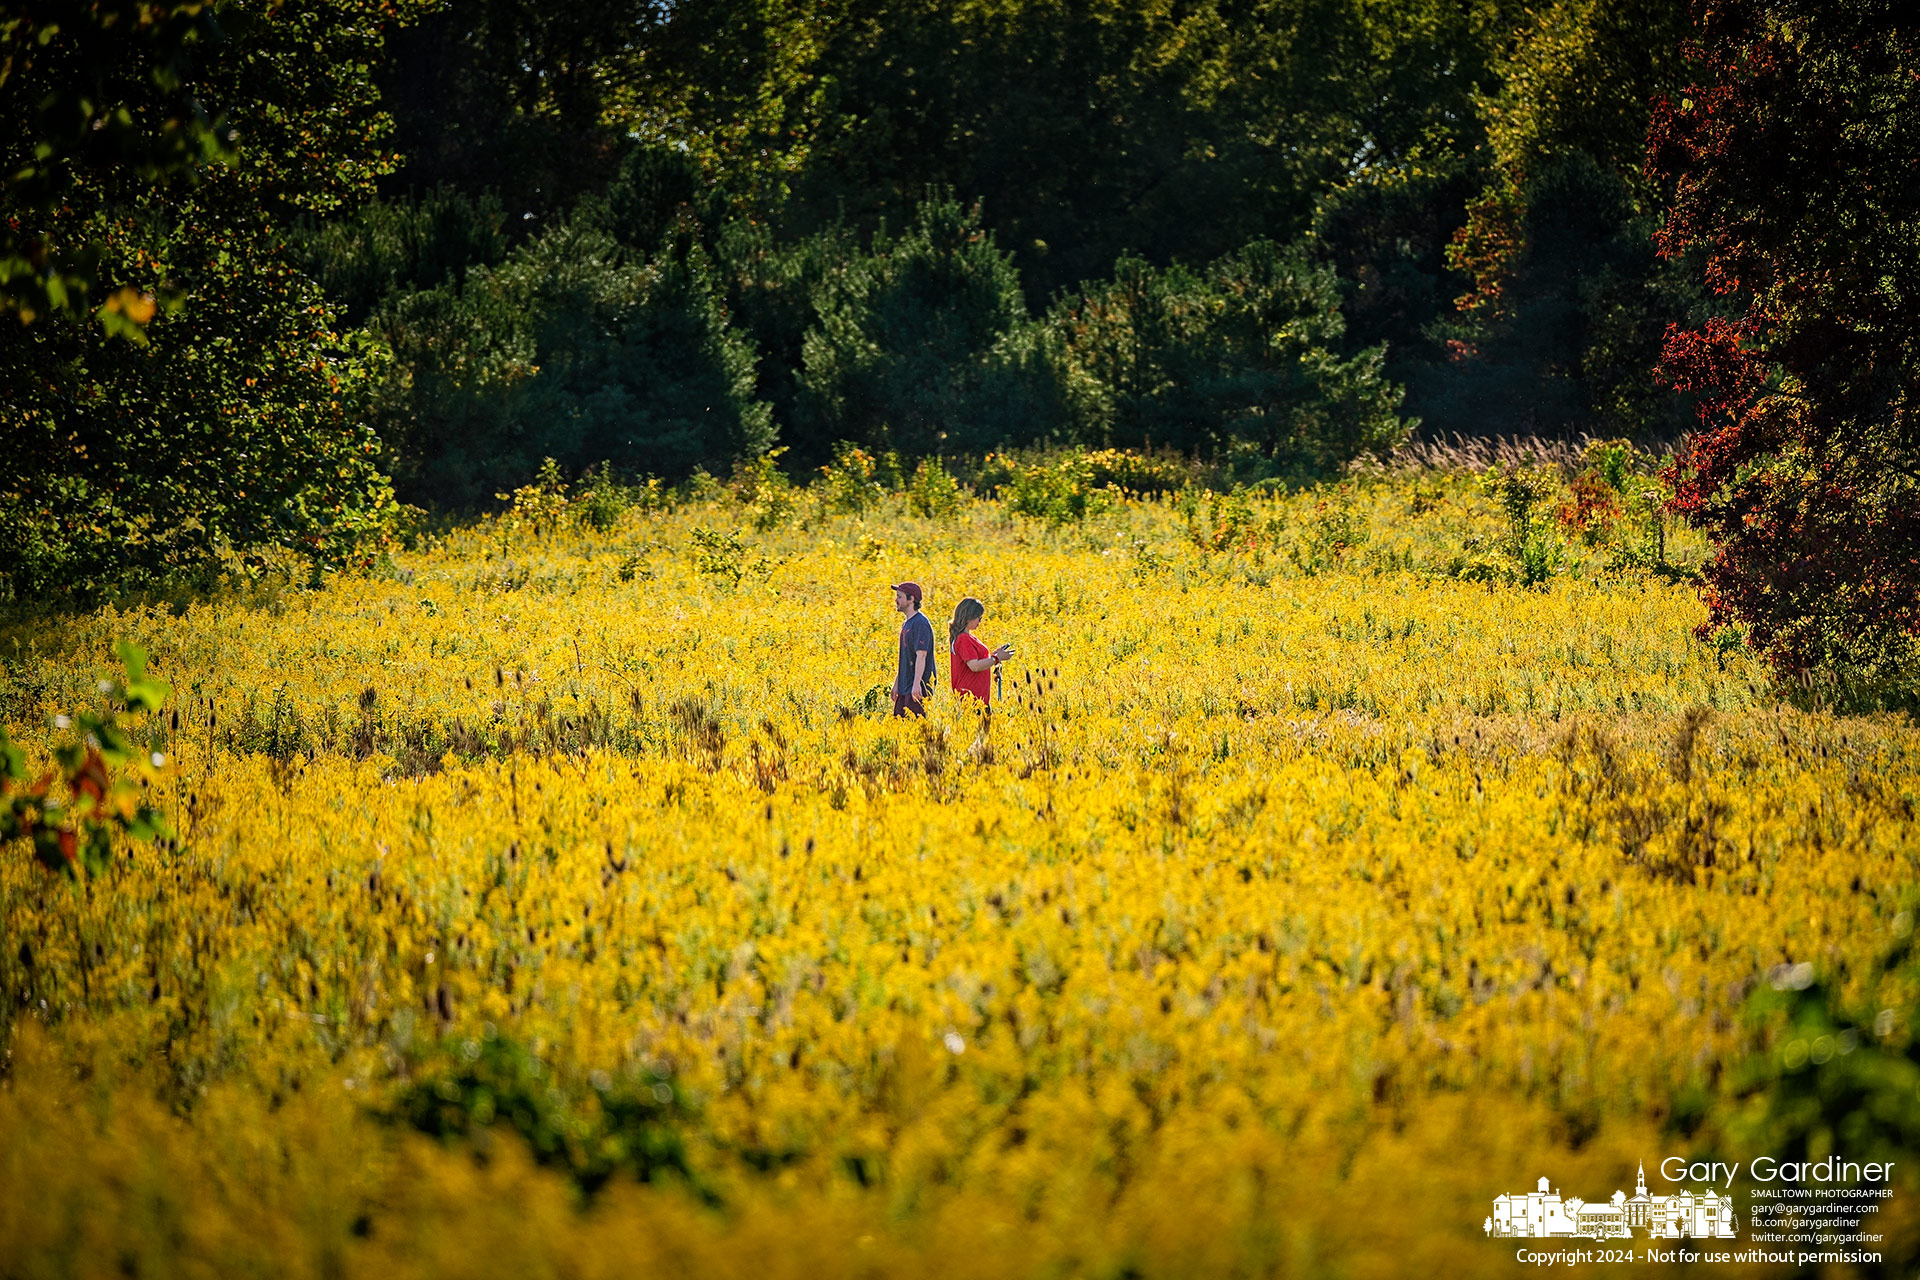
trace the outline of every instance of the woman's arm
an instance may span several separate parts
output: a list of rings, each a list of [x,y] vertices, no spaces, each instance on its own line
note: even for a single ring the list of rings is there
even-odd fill
[[[997,664],[995,659],[990,655],[984,658],[964,660],[969,670],[975,672],[987,671]]]

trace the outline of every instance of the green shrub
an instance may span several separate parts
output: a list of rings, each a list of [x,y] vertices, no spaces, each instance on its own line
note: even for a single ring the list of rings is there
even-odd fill
[[[597,469],[590,469],[582,479],[573,497],[572,508],[579,522],[598,532],[607,532],[616,526],[622,516],[636,504],[632,490],[615,479],[610,462],[603,461]]]
[[[30,781],[24,753],[14,747],[0,724],[0,845],[24,839],[45,868],[77,877],[106,871],[116,846],[129,840],[150,841],[174,834],[161,811],[146,803],[149,784],[163,758],[147,753],[121,723],[116,706],[135,713],[157,713],[171,695],[171,685],[145,676],[146,651],[124,642],[116,647],[125,678],[100,681],[106,705],[101,712],[81,711],[70,717],[74,740],[53,747],[55,768]],[[68,794],[64,800],[51,790],[57,776]]]
[[[1292,553],[1295,564],[1308,573],[1318,572],[1340,561],[1350,552],[1368,541],[1369,531],[1366,520],[1357,510],[1355,485],[1343,482],[1316,499],[1304,529],[1304,536]]]
[[[529,525],[536,533],[553,531],[568,510],[567,486],[557,461],[549,457],[544,459],[534,479],[510,492],[495,493],[495,499],[512,503],[505,522],[508,527],[516,531]]]
[[[1746,1149],[1794,1162],[1841,1154],[1854,1161],[1910,1161],[1920,1155],[1920,1007],[1913,999],[1920,973],[1914,952],[1912,912],[1908,909],[1891,919],[1892,940],[1867,972],[1850,976],[1819,971],[1812,962],[1780,963],[1769,971],[1747,1002],[1746,1031],[1750,1053],[1732,1076],[1717,1128]],[[1675,1127],[1691,1133],[1709,1118],[1717,1101],[1697,1083],[1678,1092],[1673,1109]]]
[[[1107,510],[1116,498],[1115,490],[1096,485],[1092,466],[1083,452],[1071,451],[1054,458],[1013,465],[999,492],[1009,511],[1056,524],[1082,520]]]
[[[1506,551],[1513,561],[1522,584],[1539,585],[1564,565],[1565,557],[1546,517],[1547,504],[1560,488],[1557,475],[1545,468],[1516,465],[1490,467],[1480,478],[1481,489],[1498,504],[1507,524]]]
[[[1151,452],[1129,449],[1106,448],[1090,451],[1086,456],[1096,485],[1114,487],[1130,493],[1149,495],[1177,492],[1191,486],[1195,479],[1195,467],[1184,456],[1168,451]]]
[[[1626,495],[1630,483],[1642,469],[1639,465],[1642,454],[1631,441],[1624,439],[1591,440],[1583,450],[1583,469],[1617,493]]]
[[[1237,547],[1246,540],[1254,528],[1255,520],[1251,496],[1245,488],[1239,488],[1225,495],[1211,493],[1207,494],[1207,512],[1203,519],[1197,512],[1188,520],[1188,534],[1195,545],[1209,551],[1225,551]]]
[[[748,573],[765,573],[773,564],[766,556],[753,554],[738,533],[718,530],[700,526],[692,531],[689,541],[698,572],[720,579],[736,589]]]
[[[622,1171],[645,1183],[669,1171],[692,1182],[678,1125],[690,1112],[669,1076],[642,1069],[580,1082],[560,1080],[541,1059],[505,1035],[489,1034],[477,1039],[444,1041],[393,1101],[387,1117],[443,1141],[475,1141],[497,1125],[510,1128],[528,1143],[538,1163],[563,1168],[583,1190],[592,1193]]]
[[[793,517],[796,495],[791,481],[779,464],[779,458],[788,451],[782,446],[736,464],[731,486],[737,500],[747,507],[754,527],[762,531],[780,527]]]
[[[879,479],[879,466],[873,455],[856,445],[842,440],[834,446],[834,462],[820,468],[820,489],[823,506],[829,511],[858,515],[866,512],[879,503],[885,491]]]
[[[917,466],[906,490],[909,508],[915,514],[924,518],[943,519],[950,517],[958,511],[962,495],[959,484],[938,459],[922,459]]]

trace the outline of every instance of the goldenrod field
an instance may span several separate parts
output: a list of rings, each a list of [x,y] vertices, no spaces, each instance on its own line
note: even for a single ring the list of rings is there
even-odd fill
[[[808,506],[762,530],[725,495],[592,528],[558,509],[449,530],[381,574],[149,609],[16,621],[0,634],[0,714],[36,761],[61,737],[52,717],[94,700],[117,639],[141,644],[174,700],[140,727],[178,843],[134,846],[85,884],[49,873],[17,847],[1,858],[0,1276],[1452,1277],[1515,1273],[1514,1243],[1482,1236],[1492,1198],[1537,1180],[1598,1200],[1670,1154],[1741,1151],[1733,1074],[1763,1043],[1744,1015],[1752,989],[1783,962],[1850,974],[1884,949],[1916,879],[1920,736],[1906,720],[1794,709],[1742,649],[1696,641],[1693,588],[1578,548],[1544,588],[1451,577],[1467,538],[1497,539],[1499,513],[1465,477],[1413,471],[1255,503],[1243,535],[1215,550],[1206,509],[1138,499],[1056,528],[974,501],[946,520],[915,518],[895,496],[860,518]],[[898,628],[889,583],[922,581],[938,636],[960,594],[986,602],[985,640],[1018,646],[990,724],[944,688],[924,725],[879,715]],[[1888,1259],[1912,1259],[1920,1239],[1909,1167],[1876,1220]],[[742,531],[733,552],[695,530]]]

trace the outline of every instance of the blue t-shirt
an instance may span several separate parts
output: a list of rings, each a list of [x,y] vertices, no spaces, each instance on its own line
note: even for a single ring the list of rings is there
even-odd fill
[[[911,695],[916,652],[926,652],[927,658],[921,681],[922,697],[933,689],[937,671],[931,623],[923,612],[916,612],[905,621],[900,631],[899,662],[895,690],[903,696]]]

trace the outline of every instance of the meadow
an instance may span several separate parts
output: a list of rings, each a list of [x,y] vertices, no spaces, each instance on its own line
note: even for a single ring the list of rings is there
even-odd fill
[[[1510,1274],[1515,1243],[1484,1238],[1491,1198],[1537,1180],[1598,1200],[1670,1155],[1745,1158],[1779,1148],[1766,1064],[1807,1060],[1769,995],[1817,984],[1839,1004],[1886,1007],[1874,1031],[1890,1055],[1909,1042],[1915,993],[1877,964],[1913,927],[1920,733],[1902,715],[1839,713],[1777,687],[1735,638],[1696,639],[1698,542],[1624,521],[1587,535],[1540,520],[1516,533],[1510,491],[1420,459],[1304,491],[1075,493],[1011,500],[752,485],[629,506],[528,489],[506,515],[424,531],[380,570],[73,614],[17,615],[0,628],[0,719],[37,774],[77,709],[99,704],[117,641],[139,644],[172,699],[133,722],[145,795],[177,834],[121,847],[98,874],[51,873],[17,843],[0,856],[0,1276],[1369,1276]],[[923,582],[938,635],[961,594],[986,602],[985,639],[1018,647],[991,717],[943,689],[924,724],[885,716],[901,577]],[[1871,1226],[1894,1261],[1920,1246],[1911,1162]],[[1581,500],[1560,472],[1540,508]]]

